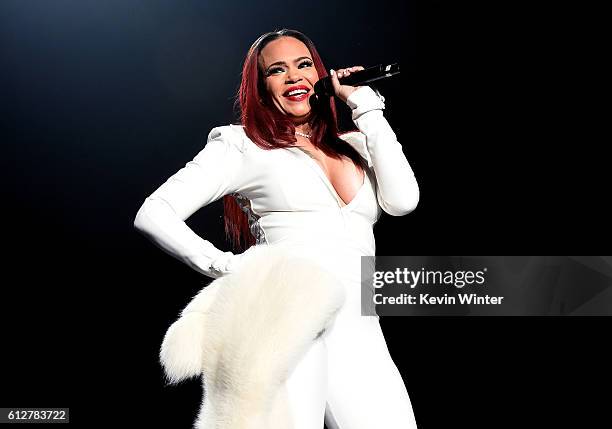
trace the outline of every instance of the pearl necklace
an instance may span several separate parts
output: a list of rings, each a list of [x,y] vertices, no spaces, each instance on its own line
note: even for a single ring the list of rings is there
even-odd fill
[[[309,139],[313,136],[311,134],[307,134],[297,131],[295,131],[295,134]]]

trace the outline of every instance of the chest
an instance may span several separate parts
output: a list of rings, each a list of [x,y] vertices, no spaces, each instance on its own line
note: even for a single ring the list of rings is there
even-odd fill
[[[237,175],[239,193],[249,199],[255,212],[261,216],[286,212],[297,212],[304,213],[316,211],[330,211],[340,207],[344,212],[359,215],[374,224],[379,214],[379,209],[376,198],[375,187],[375,177],[371,170],[364,171],[347,157],[334,159],[315,152],[309,152],[303,147],[293,147],[275,150],[263,150],[253,145],[252,149],[246,152],[245,166],[241,174]]]
[[[349,204],[354,197],[358,193],[364,182],[364,171],[359,167],[349,158],[345,156],[338,158],[331,157],[321,151],[311,148],[299,148],[304,152],[316,163],[335,191],[342,201],[344,205]]]

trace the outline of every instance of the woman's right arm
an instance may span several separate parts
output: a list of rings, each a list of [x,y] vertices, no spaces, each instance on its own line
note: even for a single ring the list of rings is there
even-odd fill
[[[214,128],[210,133],[205,147],[188,163],[145,199],[134,220],[134,227],[163,250],[197,271],[210,277],[217,278],[232,271],[240,255],[221,251],[208,241],[198,236],[184,221],[202,207],[215,201],[228,194],[238,191],[237,178],[243,163],[242,143],[239,136],[228,126]]]

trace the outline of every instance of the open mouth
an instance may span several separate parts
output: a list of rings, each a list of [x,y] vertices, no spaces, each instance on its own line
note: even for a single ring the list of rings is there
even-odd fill
[[[295,86],[297,87],[292,87],[283,93],[284,97],[292,101],[302,101],[307,98],[310,91],[309,87],[303,86]]]

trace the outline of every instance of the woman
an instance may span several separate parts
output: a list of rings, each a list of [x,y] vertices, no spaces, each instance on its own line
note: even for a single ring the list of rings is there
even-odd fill
[[[314,99],[314,86],[327,72],[312,42],[301,33],[293,30],[282,30],[262,35],[250,48],[244,64],[239,95],[242,124],[213,128],[205,147],[197,156],[146,199],[135,220],[135,226],[166,251],[208,277],[219,278],[240,269],[242,254],[223,252],[194,233],[183,221],[202,207],[224,196],[226,231],[238,246],[282,244],[309,247],[322,266],[336,273],[346,292],[346,301],[331,328],[316,340],[303,357],[287,381],[288,398],[297,428],[322,428],[323,418],[329,429],[416,428],[410,401],[399,372],[389,354],[377,317],[360,316],[360,256],[376,254],[373,227],[383,211],[398,217],[410,213],[418,202],[419,190],[411,168],[394,133],[382,113],[385,100],[368,87],[340,86],[339,79],[364,68],[357,66],[330,72],[335,95],[352,109],[352,118],[359,130],[338,136],[334,100]]]

